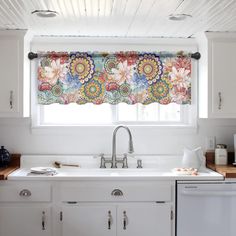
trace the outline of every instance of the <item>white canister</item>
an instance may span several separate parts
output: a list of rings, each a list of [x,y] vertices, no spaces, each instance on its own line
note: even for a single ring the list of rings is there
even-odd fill
[[[227,161],[228,157],[227,152],[227,146],[223,144],[218,144],[216,145],[215,154],[215,164],[218,165],[227,165]]]

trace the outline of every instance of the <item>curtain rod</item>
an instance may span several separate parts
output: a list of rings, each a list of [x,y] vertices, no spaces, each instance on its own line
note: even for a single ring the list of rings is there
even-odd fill
[[[28,58],[31,60],[41,57],[44,57],[48,55],[66,56],[69,54],[65,53],[61,52],[63,53],[39,53],[29,52],[28,54]],[[191,58],[198,60],[201,58],[201,54],[198,52],[197,52],[190,54],[191,56]]]

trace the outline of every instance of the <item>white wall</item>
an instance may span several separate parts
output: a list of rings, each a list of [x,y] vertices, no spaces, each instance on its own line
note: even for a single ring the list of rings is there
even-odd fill
[[[5,145],[8,150],[13,153],[14,152],[25,154],[86,154],[111,153],[111,149],[112,133],[113,127],[99,128],[80,128],[76,134],[72,132],[64,132],[60,134],[60,132],[32,132],[31,129],[30,119],[0,119],[0,145]],[[229,145],[229,150],[233,150],[233,134],[236,133],[236,119],[219,119],[215,120],[209,119],[202,119],[198,121],[199,125],[198,130],[192,133],[184,132],[181,134],[177,130],[173,133],[160,131],[150,127],[146,128],[131,128],[133,135],[135,152],[139,154],[181,154],[184,147],[194,148],[200,146],[202,146],[205,150],[205,145],[206,137],[215,135],[217,143],[223,143]],[[117,147],[118,153],[122,153],[127,151],[127,134],[120,130],[117,139],[118,144]]]
[[[47,131],[48,130],[36,131],[31,129],[31,118],[19,119],[12,119],[0,118],[0,145],[4,145],[11,153],[34,154],[84,154],[111,153],[112,132],[115,127],[80,127],[74,131],[70,129]],[[211,136],[216,136],[216,143],[223,143],[228,145],[229,150],[233,150],[233,134],[236,133],[236,119],[219,119],[215,120],[209,119],[198,119],[198,130],[186,130],[182,129],[174,130],[165,130],[152,127],[130,127],[133,134],[135,151],[139,154],[181,154],[184,147],[194,148],[200,146],[205,150],[206,137]],[[112,39],[109,44],[105,43],[103,39],[99,39],[95,44],[91,39],[83,39],[78,42],[78,39],[68,38],[66,40],[62,38],[38,38],[34,40],[31,46],[31,51],[46,50],[84,50],[89,48],[91,51],[98,50],[110,50],[114,51],[123,50],[167,50],[175,50],[184,49],[194,51],[198,49],[195,41],[191,39],[177,40],[179,39],[148,39],[135,39],[131,40],[123,39]],[[127,134],[119,130],[117,150],[119,154],[127,151]]]

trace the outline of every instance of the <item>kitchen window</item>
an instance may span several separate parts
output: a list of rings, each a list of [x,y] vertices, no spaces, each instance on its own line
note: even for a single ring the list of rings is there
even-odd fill
[[[196,71],[197,65],[197,61],[193,59],[191,63],[192,70],[191,75],[191,104],[178,104],[178,102],[165,105],[160,104],[160,102],[154,102],[150,104],[143,104],[137,100],[136,100],[135,104],[128,104],[122,101],[115,105],[105,102],[98,105],[87,101],[85,104],[76,104],[75,102],[71,102],[68,104],[60,104],[57,102],[50,104],[39,104],[37,96],[38,84],[36,80],[34,79],[32,85],[32,104],[31,108],[32,112],[32,126],[37,127],[64,126],[90,126],[113,125],[122,124],[143,126],[143,125],[163,127],[191,127],[196,126],[197,110],[196,98],[197,90],[196,92],[197,84],[196,79],[197,75]],[[39,46],[37,45],[32,47],[32,50],[39,51],[46,51],[53,50],[58,51],[58,49],[53,47],[51,43]],[[31,63],[31,74],[33,78],[37,78],[38,69],[38,63]],[[134,44],[131,48],[130,44],[128,51],[134,50],[134,47],[141,52],[147,50],[146,46],[139,46]],[[96,50],[101,52],[107,50],[107,46],[96,44]],[[159,46],[149,45],[148,51],[156,51]],[[77,50],[84,51],[88,46],[76,46]],[[191,49],[181,46],[181,48],[187,51],[193,51],[196,49]],[[63,43],[59,50],[62,51],[65,46]],[[172,50],[178,52],[180,45],[178,49]],[[90,51],[94,48],[90,46]],[[114,48],[118,48],[118,46],[114,46]],[[167,47],[163,47],[164,51]],[[73,51],[75,46],[73,44]]]

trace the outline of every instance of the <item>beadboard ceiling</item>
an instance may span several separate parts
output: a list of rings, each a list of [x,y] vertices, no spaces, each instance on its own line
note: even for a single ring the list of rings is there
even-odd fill
[[[236,31],[236,0],[0,0],[0,29],[30,29],[37,35],[70,35],[91,36],[102,37],[100,36],[127,37],[183,37],[185,38],[193,36],[198,32],[207,31]],[[59,14],[57,17],[48,19],[38,17],[30,13],[35,10],[56,10]],[[183,21],[170,21],[167,17],[171,14],[189,14],[193,17]]]

